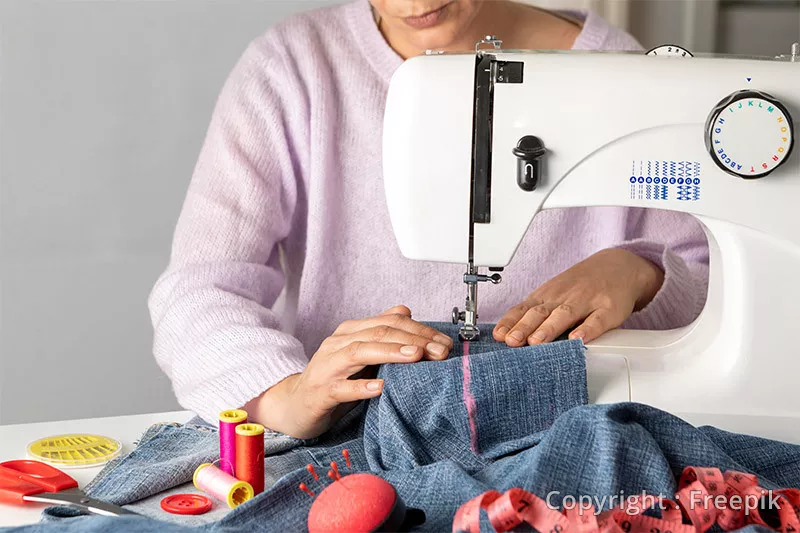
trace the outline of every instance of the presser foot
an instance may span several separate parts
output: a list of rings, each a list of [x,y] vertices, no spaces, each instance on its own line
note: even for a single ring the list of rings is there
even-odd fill
[[[462,341],[475,341],[479,339],[480,335],[480,331],[477,325],[478,319],[478,308],[477,287],[480,282],[489,282],[493,284],[497,284],[501,282],[501,276],[497,273],[488,276],[479,273],[477,268],[470,262],[468,265],[468,269],[463,279],[468,288],[468,293],[465,304],[465,311],[460,311],[457,307],[453,308],[452,315],[452,324],[457,325],[461,322],[465,322],[460,329],[459,336]]]
[[[473,342],[479,340],[480,336],[480,331],[478,327],[473,325],[465,325],[460,328],[459,334],[459,339],[464,342]]]
[[[459,329],[459,339],[462,341],[477,341],[480,336],[480,331],[476,323],[466,323]],[[466,317],[467,313],[464,311],[460,311],[458,307],[454,307],[452,313],[452,324],[457,325],[461,322],[466,321]]]
[[[467,285],[467,300],[465,306],[464,311],[459,311],[458,307],[453,307],[453,324],[457,325],[462,322],[464,323],[458,333],[458,337],[463,341],[476,341],[481,337],[481,332],[478,326],[478,283],[487,282],[497,285],[501,280],[500,274],[493,274],[490,276],[479,274],[477,269],[470,263],[468,266],[467,272],[464,276],[464,281]]]

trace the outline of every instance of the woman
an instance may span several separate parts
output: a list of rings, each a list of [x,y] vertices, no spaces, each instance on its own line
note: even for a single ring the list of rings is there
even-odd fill
[[[401,257],[391,230],[381,179],[381,128],[385,98],[392,72],[407,58],[429,49],[471,50],[485,34],[498,35],[508,49],[640,49],[634,39],[590,13],[556,14],[508,1],[456,0],[358,0],[352,3],[300,14],[271,29],[248,48],[223,88],[192,181],[176,232],[171,263],[155,287],[150,300],[157,361],[172,380],[180,403],[212,422],[222,409],[245,406],[254,421],[297,438],[309,438],[323,433],[353,402],[381,395],[382,381],[359,378],[366,366],[446,358],[453,341],[419,322],[447,319],[449,305],[463,299],[462,266],[412,262]],[[535,218],[501,284],[481,294],[481,322],[498,322],[493,338],[512,347],[551,341],[564,332],[587,342],[618,326],[660,330],[689,324],[703,307],[706,293],[708,252],[703,230],[691,216],[618,207],[544,211]],[[283,289],[286,297],[275,306]]]

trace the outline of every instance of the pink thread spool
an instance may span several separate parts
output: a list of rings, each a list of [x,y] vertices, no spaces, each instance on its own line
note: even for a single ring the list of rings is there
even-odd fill
[[[220,461],[220,467],[223,472],[233,476],[236,470],[236,453],[235,448],[236,436],[235,429],[239,425],[247,422],[248,413],[243,410],[226,410],[219,414]]]
[[[227,504],[232,509],[254,497],[254,491],[251,485],[247,482],[241,481],[226,473],[210,463],[206,463],[199,466],[196,470],[193,476],[193,482],[196,488]]]

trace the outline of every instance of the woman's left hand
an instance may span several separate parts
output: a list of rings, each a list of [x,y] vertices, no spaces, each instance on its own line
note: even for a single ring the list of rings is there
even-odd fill
[[[520,304],[509,310],[496,326],[493,332],[494,339],[511,347],[518,347],[527,344],[533,345],[553,341],[569,329],[574,328],[569,335],[570,339],[582,338],[584,342],[590,342],[606,332],[619,326],[635,311],[642,309],[653,299],[663,283],[664,272],[651,262],[629,251],[620,249],[606,249],[595,254],[555,277],[534,291]]]

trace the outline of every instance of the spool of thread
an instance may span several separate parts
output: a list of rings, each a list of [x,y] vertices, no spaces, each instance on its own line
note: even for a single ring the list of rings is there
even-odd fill
[[[247,422],[248,413],[243,410],[227,410],[220,413],[219,418],[220,459],[220,466],[222,470],[232,476],[235,474],[235,428],[239,425]]]
[[[264,427],[259,424],[248,423],[238,425],[235,430],[236,434],[236,463],[235,477],[250,484],[256,496],[264,491]]]
[[[199,466],[196,470],[193,476],[193,481],[196,488],[208,494],[218,500],[226,503],[232,509],[254,497],[255,494],[253,488],[249,483],[237,479],[209,463],[206,463]]]

